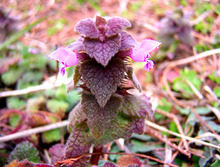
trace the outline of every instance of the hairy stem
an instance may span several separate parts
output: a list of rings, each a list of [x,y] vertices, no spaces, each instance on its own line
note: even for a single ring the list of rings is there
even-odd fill
[[[94,165],[98,165],[99,159],[101,155],[102,154],[93,154],[90,159],[90,164]],[[94,147],[93,152],[94,153],[101,153],[102,152],[102,148],[104,147],[96,148],[98,147]]]

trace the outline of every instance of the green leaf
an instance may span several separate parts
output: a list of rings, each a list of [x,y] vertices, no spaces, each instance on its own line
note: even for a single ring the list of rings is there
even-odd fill
[[[190,108],[182,108],[178,106],[176,108],[179,110],[182,115],[189,115],[191,111]]]
[[[144,153],[152,151],[158,148],[162,148],[161,147],[160,145],[147,145],[145,144],[147,143],[136,140],[132,140],[131,142],[130,151],[135,153],[137,152]]]
[[[3,82],[4,82],[5,85],[9,86],[15,84],[22,74],[22,70],[20,69],[15,68],[11,68],[10,70],[2,74],[2,78],[1,76]]]
[[[48,100],[47,104],[47,108],[48,108],[50,112],[54,113],[61,112],[66,112],[66,111],[68,107],[68,103],[64,102],[65,101],[55,100]]]
[[[220,160],[216,160],[211,166],[212,167],[219,167],[220,165]]]
[[[205,115],[210,113],[210,109],[205,107],[199,107],[195,108],[196,112],[201,115]]]
[[[21,118],[22,117],[18,114],[16,114],[14,115],[9,118],[9,122],[10,126],[15,127],[17,126]]]
[[[22,80],[25,82],[41,82],[39,81],[43,80],[43,73],[38,71],[31,71],[27,72],[23,75]]]
[[[187,83],[187,81],[191,82],[195,88],[199,91],[200,91],[202,82],[201,81],[197,76],[197,73],[195,71],[191,70],[190,70],[187,68],[184,69],[180,71],[180,76],[175,79],[174,78],[173,84],[173,88],[175,91],[179,91],[183,93],[183,97],[184,96],[188,98],[192,97],[190,96],[193,95],[194,95],[194,93],[190,86]]]
[[[7,99],[7,107],[10,109],[24,109],[26,105],[26,101],[22,100],[17,97],[10,97],[8,98]]]
[[[19,31],[8,38],[8,40],[7,40],[1,45],[0,46],[0,51],[3,50],[3,49],[11,44],[16,41],[32,28],[43,21],[47,19],[49,17],[45,17],[43,18],[42,18],[34,22],[35,23],[28,24],[28,26],[26,27],[20,31]]]
[[[158,105],[157,108],[166,112],[167,113],[169,113],[172,107],[172,104],[167,100],[165,99],[167,98],[161,98],[160,102],[161,100],[161,104]]]
[[[50,143],[58,141],[61,139],[61,130],[59,129],[52,129],[54,130],[47,131],[42,133],[42,138],[44,143]]]
[[[213,90],[216,96],[219,97],[220,97],[220,88],[218,87],[214,87],[214,90]]]
[[[19,161],[24,161],[22,160],[27,159],[32,162],[39,163],[40,161],[39,153],[35,147],[34,147],[32,143],[25,141],[24,142],[17,144],[13,151],[11,152],[9,157],[8,162],[11,162],[16,159]]]

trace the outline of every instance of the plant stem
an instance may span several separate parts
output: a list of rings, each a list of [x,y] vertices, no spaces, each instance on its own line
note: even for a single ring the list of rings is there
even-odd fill
[[[94,165],[98,165],[99,159],[101,155],[102,154],[93,154],[90,159],[90,164]],[[101,148],[94,147],[93,152],[94,153],[101,153],[102,151],[103,147],[99,147]]]

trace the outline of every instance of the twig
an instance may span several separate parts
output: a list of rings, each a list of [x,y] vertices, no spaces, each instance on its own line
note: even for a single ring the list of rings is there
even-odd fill
[[[169,130],[166,128],[158,125],[154,123],[147,120],[144,122],[149,126],[159,130],[173,135],[178,137],[183,138],[192,142],[198,143],[206,146],[212,147],[218,149],[220,149],[220,146],[219,146],[209,143],[199,140],[195,138],[193,138],[183,135],[177,133]]]
[[[54,129],[55,129],[67,126],[69,122],[67,121],[69,120],[64,120],[66,121],[59,122],[52,124],[48,125],[35,128],[19,132],[12,134],[6,136],[0,137],[0,142],[4,142],[16,139],[25,137],[35,134],[40,133]]]
[[[183,59],[182,59],[175,61],[169,63],[168,66],[169,68],[180,65],[186,64],[192,62],[196,60],[210,56],[214,54],[220,54],[220,49],[214,49],[212,50],[206,51],[190,57]]]
[[[194,108],[190,107],[191,110],[199,120],[200,121],[202,125],[206,126],[213,134],[218,134],[207,124],[195,110]]]
[[[60,86],[64,83],[64,84],[68,83],[68,80],[65,79],[64,82],[58,82],[57,82],[53,84],[52,80],[51,83],[49,82],[44,83],[40,85],[34,86],[29,87],[25,89],[19,90],[10,91],[0,92],[0,98],[5,97],[14,96],[23,95],[36,92],[43,91],[49,89],[55,88]]]
[[[173,94],[171,90],[167,81],[167,77],[166,79],[167,74],[171,68],[179,65],[183,65],[194,61],[196,60],[210,56],[214,54],[218,54],[220,53],[220,49],[214,49],[212,50],[211,50],[204,52],[201,53],[188,58],[182,59],[175,61],[171,62],[167,64],[162,76],[162,80],[167,91],[167,92],[172,100],[178,105],[181,106],[185,107],[184,103],[183,103],[176,99],[176,98]],[[164,66],[163,64],[162,66]]]
[[[191,82],[187,79],[185,79],[186,82],[197,96],[199,99],[203,99],[204,97],[203,96],[196,88],[192,83],[193,82]]]
[[[202,14],[196,19],[190,22],[190,23],[192,26],[198,24],[199,22],[204,20],[205,18],[213,13],[212,11],[207,11]]]
[[[161,110],[156,110],[157,112],[166,116],[172,119],[173,119],[173,120],[177,126],[178,130],[181,134],[181,135],[185,135],[179,121],[175,115],[173,114],[167,113]],[[189,147],[187,141],[184,139],[182,139],[184,144],[185,149],[188,151],[189,151]]]
[[[168,140],[164,139],[162,135],[157,131],[155,129],[151,128],[147,127],[149,128],[146,128],[145,132],[149,135],[158,139],[165,143],[170,145],[170,146],[174,148],[183,154],[189,157],[190,157],[190,155],[187,151],[183,150],[180,146],[177,146]]]

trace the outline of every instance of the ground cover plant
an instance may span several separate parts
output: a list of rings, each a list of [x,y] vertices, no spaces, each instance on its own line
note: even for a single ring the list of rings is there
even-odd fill
[[[0,86],[0,166],[130,166],[219,166],[219,109],[219,93],[220,89],[219,74],[219,30],[220,24],[219,19],[220,7],[217,1],[144,1],[140,0],[128,1],[78,1],[70,1],[64,1],[0,2],[0,27],[1,31],[0,42]]]

